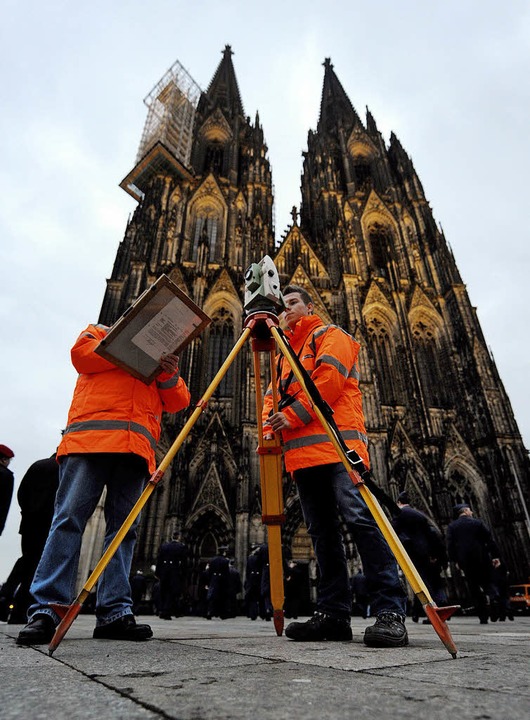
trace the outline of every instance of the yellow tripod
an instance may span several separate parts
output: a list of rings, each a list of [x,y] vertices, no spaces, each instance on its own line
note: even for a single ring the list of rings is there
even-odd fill
[[[142,494],[71,606],[51,605],[62,619],[49,646],[49,655],[53,653],[80,611],[81,607],[163,475],[248,338],[252,336],[256,393],[256,412],[258,424],[258,446],[262,500],[262,519],[268,530],[271,596],[276,634],[281,635],[283,631],[283,603],[284,599],[281,536],[281,525],[284,519],[283,508],[281,449],[279,438],[264,439],[261,415],[263,400],[260,379],[260,352],[268,352],[269,358],[274,411],[278,409],[277,383],[275,357],[275,342],[283,353],[307,397],[311,400],[314,410],[354,483],[358,488],[412,588],[421,603],[436,632],[452,656],[456,657],[457,650],[445,621],[459,606],[437,607],[424,583],[378,502],[352,464],[334,430],[315,401],[295,355],[280,329],[276,312],[258,311],[249,314],[245,322],[243,332],[164,458],[149,480]]]

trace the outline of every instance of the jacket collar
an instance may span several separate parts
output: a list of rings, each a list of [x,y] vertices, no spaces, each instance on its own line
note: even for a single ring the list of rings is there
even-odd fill
[[[296,324],[293,330],[288,329],[287,334],[289,340],[295,343],[306,338],[311,333],[318,327],[324,325],[320,317],[316,315],[308,315],[300,318]]]

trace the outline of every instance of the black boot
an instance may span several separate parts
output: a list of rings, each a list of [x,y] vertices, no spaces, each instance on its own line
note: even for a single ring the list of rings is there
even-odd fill
[[[322,640],[339,641],[348,641],[352,640],[352,630],[348,619],[339,618],[317,611],[307,622],[294,622],[289,624],[285,631],[285,635],[289,638],[296,641],[318,641]]]
[[[375,625],[366,628],[364,635],[364,642],[367,646],[374,647],[399,647],[408,645],[408,636],[404,622],[404,617],[397,613],[393,612],[384,612],[378,615]]]
[[[132,614],[128,614],[110,623],[104,625],[96,626],[93,632],[93,638],[98,639],[106,639],[136,641],[142,641],[151,638],[153,634],[151,627],[146,624],[136,624],[135,618]]]
[[[50,643],[55,633],[55,623],[53,619],[50,615],[41,613],[34,615],[30,621],[20,632],[17,638],[17,644],[21,645],[46,644]]]

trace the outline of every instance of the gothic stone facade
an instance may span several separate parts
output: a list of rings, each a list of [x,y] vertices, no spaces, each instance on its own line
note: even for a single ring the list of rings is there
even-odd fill
[[[267,253],[275,260],[283,286],[290,282],[304,286],[315,299],[317,310],[325,322],[341,325],[361,342],[360,368],[371,459],[377,482],[392,496],[407,488],[415,505],[430,515],[443,531],[452,518],[452,505],[465,500],[493,530],[515,581],[529,575],[530,542],[524,502],[528,504],[530,471],[527,455],[507,396],[445,237],[437,226],[413,165],[394,133],[387,147],[370,113],[361,121],[327,59],[317,131],[310,131],[303,163],[301,213],[293,209],[293,221],[278,246],[274,241],[272,180],[263,131],[257,114],[254,123],[245,115],[228,46],[206,92],[202,93],[195,116],[189,164],[144,162],[151,172],[144,176],[143,195],[121,241],[99,319],[110,325],[162,272],[167,274],[213,319],[209,328],[182,354],[181,369],[196,402],[202,395],[242,331],[244,271]],[[191,550],[196,578],[199,565],[214,555],[219,545],[229,544],[242,571],[250,544],[266,538],[261,518],[252,349],[244,347],[143,512],[134,566],[149,568],[162,541],[179,528]],[[284,553],[309,561],[311,550],[293,483],[286,476],[284,487],[287,520],[283,528]],[[171,415],[165,421],[158,454],[161,460],[184,421]],[[354,566],[356,554],[353,538],[347,537],[347,550]]]

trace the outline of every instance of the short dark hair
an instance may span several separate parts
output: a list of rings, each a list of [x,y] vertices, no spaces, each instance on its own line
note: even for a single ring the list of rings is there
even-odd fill
[[[282,292],[284,296],[291,293],[296,293],[300,294],[302,300],[306,305],[313,302],[312,298],[306,290],[300,286],[292,284],[285,287]]]

